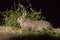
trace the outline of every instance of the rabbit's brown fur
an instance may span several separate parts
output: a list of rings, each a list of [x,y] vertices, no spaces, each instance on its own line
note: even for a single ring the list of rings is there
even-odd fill
[[[21,16],[23,17],[19,17],[17,20],[17,21],[20,25],[22,28],[23,29],[27,29],[31,28],[32,30],[36,29],[34,30],[42,30],[43,28],[46,29],[50,26],[50,23],[46,21],[42,20],[38,21],[36,21],[25,19],[25,17]]]

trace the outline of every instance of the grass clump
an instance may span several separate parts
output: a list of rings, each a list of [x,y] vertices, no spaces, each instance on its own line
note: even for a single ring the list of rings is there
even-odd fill
[[[19,15],[20,17],[20,15],[17,11],[15,12],[11,10],[9,11],[3,12],[7,15],[3,15],[5,16],[5,25],[4,23],[5,26],[16,27],[17,26],[18,27],[19,26],[16,21]]]
[[[19,28],[19,26],[17,22],[17,18],[20,16],[21,16],[22,13],[20,12],[22,12],[24,7],[21,7],[23,5],[19,4],[18,3],[18,8],[15,10],[7,10],[3,12],[4,14],[5,19],[4,17],[5,21],[5,24],[3,25],[8,26],[18,28]],[[21,10],[19,9],[21,8]]]
[[[20,1],[17,8],[18,9],[13,10],[13,7],[11,10],[7,10],[3,12],[4,14],[5,19],[4,17],[5,21],[5,24],[3,25],[7,26],[14,27],[18,28],[19,26],[17,22],[17,19],[20,15],[21,17],[24,11],[25,11],[27,7],[25,8],[22,4],[21,6]],[[33,20],[38,20],[43,18],[41,18],[42,16],[37,14],[40,12],[38,12],[34,10],[30,7],[30,10],[32,11],[28,11],[27,14],[26,18]],[[14,7],[16,7],[16,4],[14,4]],[[41,14],[42,13],[40,13],[40,14]]]

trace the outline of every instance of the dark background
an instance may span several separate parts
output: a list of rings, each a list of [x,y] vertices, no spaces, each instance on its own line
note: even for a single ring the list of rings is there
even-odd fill
[[[37,10],[42,9],[42,15],[47,18],[45,19],[50,22],[54,25],[55,29],[57,27],[60,27],[60,10],[59,1],[54,1],[56,0],[53,1],[49,0],[51,1],[47,0],[49,1],[45,0],[30,0],[31,5],[32,3],[33,8]],[[0,0],[0,11],[3,11],[7,9],[5,8],[11,9],[11,8],[13,5],[14,0]],[[25,7],[29,5],[26,1],[22,0],[16,0],[15,0],[17,4],[18,2],[18,1],[22,2],[20,3],[23,4]],[[1,20],[2,16],[0,14],[0,20],[3,21]]]

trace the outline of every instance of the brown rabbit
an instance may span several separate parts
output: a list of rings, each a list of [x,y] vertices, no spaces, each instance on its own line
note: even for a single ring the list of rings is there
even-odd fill
[[[42,28],[47,29],[50,27],[50,23],[46,21],[42,20],[38,21],[28,20],[30,19],[25,19],[25,17],[27,14],[26,10],[23,15],[17,19],[17,21],[20,25],[22,29],[27,29],[31,28],[31,30],[35,30],[42,31],[44,29]]]

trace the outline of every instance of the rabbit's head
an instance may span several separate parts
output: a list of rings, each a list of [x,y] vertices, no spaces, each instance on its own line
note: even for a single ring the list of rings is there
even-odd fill
[[[25,11],[22,16],[21,16],[17,19],[17,23],[22,24],[24,22],[25,18],[25,17],[27,14],[27,12]]]

